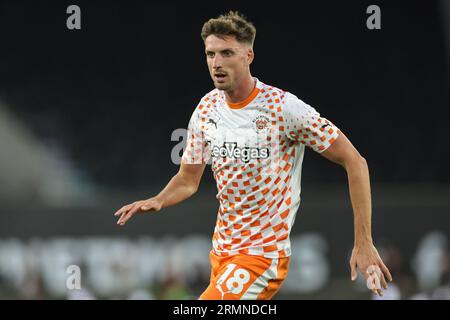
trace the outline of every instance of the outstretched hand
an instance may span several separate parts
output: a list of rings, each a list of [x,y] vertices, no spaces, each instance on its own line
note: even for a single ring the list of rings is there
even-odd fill
[[[366,279],[368,288],[376,294],[382,296],[383,294],[382,289],[388,289],[387,281],[392,282],[392,277],[389,270],[380,257],[377,250],[372,243],[369,244],[355,244],[352,253],[350,261],[351,273],[351,279],[354,281],[357,277],[357,269],[358,267]]]
[[[150,198],[150,199],[138,201],[124,206],[114,213],[114,216],[120,216],[117,222],[118,225],[122,226],[137,213],[141,213],[153,211],[160,211],[162,207],[162,202],[156,198]]]

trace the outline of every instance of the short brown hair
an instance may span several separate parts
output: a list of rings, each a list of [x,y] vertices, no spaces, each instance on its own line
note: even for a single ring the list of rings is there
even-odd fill
[[[256,29],[252,23],[246,20],[246,18],[240,13],[236,11],[230,11],[226,14],[220,15],[219,17],[211,19],[204,24],[202,28],[201,35],[204,42],[209,35],[224,36],[234,36],[238,42],[241,42],[253,45],[255,39],[256,33]]]

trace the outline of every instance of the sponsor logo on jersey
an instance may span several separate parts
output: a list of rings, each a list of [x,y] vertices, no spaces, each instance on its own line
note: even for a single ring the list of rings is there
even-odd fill
[[[213,145],[211,148],[211,156],[218,158],[226,158],[226,157],[230,158],[239,159],[246,163],[247,163],[251,160],[260,159],[266,159],[269,157],[270,153],[268,148],[248,147],[249,146],[242,147],[238,147],[236,142],[226,142],[221,146]]]

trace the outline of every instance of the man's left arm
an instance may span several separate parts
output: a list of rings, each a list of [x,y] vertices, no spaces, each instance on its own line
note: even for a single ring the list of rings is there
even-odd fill
[[[381,286],[385,289],[387,289],[386,279],[392,281],[391,274],[379,256],[378,252],[373,244],[371,226],[371,201],[370,180],[368,166],[366,161],[342,132],[340,132],[338,138],[326,150],[321,153],[327,159],[344,167],[347,173],[348,179],[350,197],[354,214],[354,246],[350,260],[351,274],[351,279],[355,280],[357,276],[356,268],[359,268],[366,278],[371,278],[371,288],[373,292],[382,295]]]

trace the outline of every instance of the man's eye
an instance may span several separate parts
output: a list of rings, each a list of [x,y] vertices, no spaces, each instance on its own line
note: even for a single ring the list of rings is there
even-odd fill
[[[228,57],[232,55],[232,52],[230,51],[224,51],[223,54],[223,56]]]
[[[207,56],[211,58],[215,57],[214,56],[214,53],[212,52],[207,52]]]

